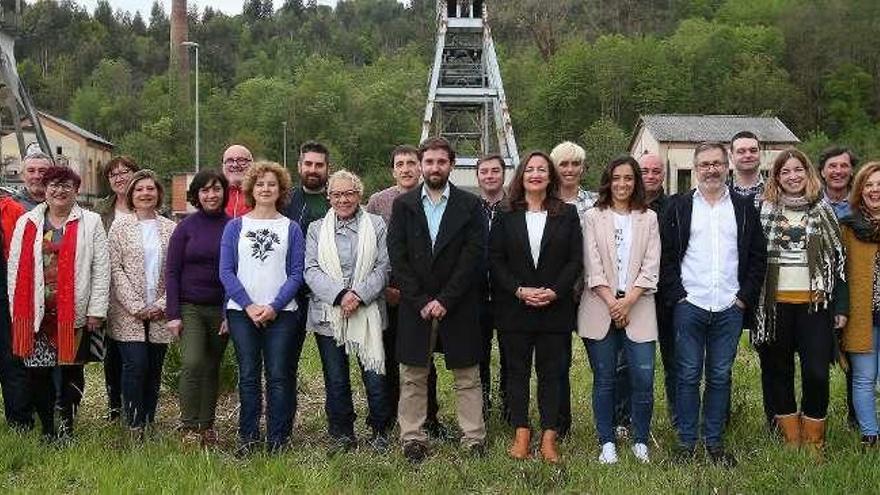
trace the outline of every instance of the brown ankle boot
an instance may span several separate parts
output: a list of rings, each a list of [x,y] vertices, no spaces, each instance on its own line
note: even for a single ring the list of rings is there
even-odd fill
[[[511,458],[522,460],[529,458],[530,434],[530,428],[518,427],[520,428],[516,428],[514,441],[509,450],[509,454]]]
[[[814,419],[802,415],[802,444],[817,457],[821,459],[824,446],[826,421],[825,419]]]
[[[799,413],[791,413],[793,414],[779,415],[775,415],[775,421],[778,428],[782,434],[785,444],[790,446],[797,447],[801,444],[801,421]]]
[[[557,450],[556,439],[557,441],[557,434],[555,430],[547,430],[543,432],[540,450],[544,460],[552,464],[560,463],[560,457]]]

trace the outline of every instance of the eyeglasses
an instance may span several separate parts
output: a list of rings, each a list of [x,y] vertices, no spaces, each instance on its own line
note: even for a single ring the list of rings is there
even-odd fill
[[[702,171],[706,171],[712,168],[720,170],[727,167],[729,163],[722,161],[713,161],[711,162],[701,162],[697,163],[696,167]]]
[[[46,187],[51,190],[59,190],[69,192],[74,190],[74,185],[70,183],[49,183]]]
[[[228,158],[222,162],[226,165],[231,165],[236,164],[240,166],[246,165],[252,162],[252,160],[248,158],[242,157],[237,158]]]
[[[356,190],[349,190],[345,191],[337,191],[329,192],[328,195],[329,199],[335,201],[339,200],[343,198],[350,200],[356,199],[360,193]]]
[[[126,170],[116,171],[118,172],[112,172],[108,174],[108,178],[111,182],[112,181],[130,176],[132,173],[132,171],[128,169],[124,169]]]

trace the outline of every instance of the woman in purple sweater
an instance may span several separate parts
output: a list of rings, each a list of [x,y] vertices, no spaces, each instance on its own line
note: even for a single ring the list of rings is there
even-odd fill
[[[167,305],[166,310],[168,330],[180,340],[181,367],[179,394],[183,440],[187,444],[199,443],[207,447],[217,444],[217,434],[213,427],[218,394],[219,369],[228,340],[223,308],[224,294],[219,277],[220,243],[224,228],[229,219],[224,211],[227,201],[228,180],[215,169],[204,169],[195,175],[187,193],[187,200],[198,210],[178,224],[171,237],[167,255],[166,278]]]
[[[248,214],[230,221],[225,228],[221,243],[220,277],[228,300],[226,306],[228,326],[235,349],[239,370],[239,456],[250,454],[259,446],[261,438],[259,424],[262,411],[262,376],[265,363],[267,405],[266,410],[266,441],[269,452],[278,452],[289,441],[296,404],[296,361],[299,357],[303,339],[295,333],[299,316],[295,295],[303,282],[304,254],[304,237],[298,224],[279,213],[286,203],[291,186],[291,178],[286,169],[275,162],[257,162],[250,167],[242,183],[247,206],[254,208]]]

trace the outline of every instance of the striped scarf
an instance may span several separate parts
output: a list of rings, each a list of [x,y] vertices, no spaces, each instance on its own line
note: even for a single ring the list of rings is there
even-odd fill
[[[755,312],[755,328],[750,334],[752,344],[757,346],[775,340],[776,295],[779,281],[780,255],[782,250],[780,237],[782,224],[786,221],[783,208],[805,211],[806,227],[806,250],[810,284],[809,290],[811,297],[810,311],[814,311],[820,307],[826,308],[832,296],[836,281],[845,281],[845,249],[841,241],[841,234],[833,209],[826,203],[820,200],[809,204],[805,202],[788,202],[784,199],[778,203],[763,202],[761,206],[760,215],[761,223],[768,243],[767,256],[767,272]]]

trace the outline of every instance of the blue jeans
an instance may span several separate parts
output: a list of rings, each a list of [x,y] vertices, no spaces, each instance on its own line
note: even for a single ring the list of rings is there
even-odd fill
[[[706,311],[686,301],[676,305],[674,309],[675,351],[678,378],[676,403],[679,443],[687,447],[694,447],[698,440],[698,424],[701,408],[700,387],[705,364],[706,382],[702,400],[703,432],[706,447],[721,446],[724,427],[730,399],[732,367],[736,354],[743,323],[743,310],[734,305],[725,310],[717,312]]]
[[[875,382],[878,376],[878,357],[880,355],[880,327],[875,326],[873,330],[873,351],[868,353],[849,353],[849,359],[851,364],[853,385],[853,405],[862,435],[878,435],[878,424],[875,400]]]
[[[650,435],[650,426],[653,410],[653,383],[655,352],[655,342],[634,342],[627,337],[625,331],[611,328],[603,340],[583,339],[594,375],[593,386],[593,410],[600,444],[615,442],[615,417],[616,407],[619,402],[617,369],[619,356],[621,352],[625,355],[628,388],[635,443],[647,443]]]
[[[330,437],[354,439],[354,425],[356,417],[353,406],[349,367],[349,358],[344,346],[339,346],[333,337],[315,334],[322,365],[326,396],[325,407]],[[385,376],[372,371],[366,371],[358,362],[367,397],[369,412],[366,422],[374,432],[384,432],[390,428],[390,405],[388,399],[388,390]]]
[[[296,312],[280,311],[275,320],[265,327],[257,327],[244,311],[227,310],[228,326],[235,350],[239,371],[240,412],[239,417],[239,437],[242,444],[259,443],[260,437],[259,423],[262,410],[262,378],[264,361],[265,369],[267,404],[266,413],[266,439],[270,449],[276,449],[285,445],[290,437],[296,398],[296,391],[291,378],[291,365],[296,337],[295,325],[299,316]]]
[[[124,417],[129,427],[134,428],[142,428],[148,423],[152,423],[154,419],[158,401],[162,370],[168,345],[148,342],[130,342],[116,341],[122,365],[121,387]]]

